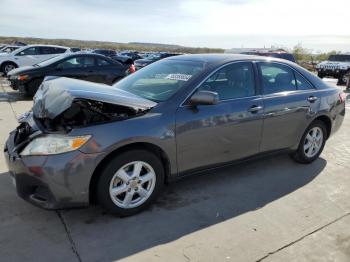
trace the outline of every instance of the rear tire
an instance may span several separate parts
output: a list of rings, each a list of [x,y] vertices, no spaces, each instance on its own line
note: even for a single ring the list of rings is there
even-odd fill
[[[297,151],[292,154],[292,158],[299,163],[308,164],[312,162],[317,159],[322,152],[328,135],[325,124],[321,121],[317,120],[312,122],[306,130],[303,135],[299,144]]]
[[[133,215],[147,208],[154,201],[164,184],[164,169],[161,161],[156,155],[149,151],[140,149],[127,151],[111,159],[111,160],[103,169],[97,184],[97,197],[98,201],[109,213],[123,217]]]

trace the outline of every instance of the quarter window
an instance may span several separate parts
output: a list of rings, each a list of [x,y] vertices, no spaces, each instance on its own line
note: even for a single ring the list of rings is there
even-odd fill
[[[265,64],[263,63],[259,65],[262,78],[262,82],[263,90],[264,94],[270,94],[288,91],[292,91],[296,90],[296,83],[293,70],[286,66],[278,64]]]
[[[299,73],[295,72],[296,83],[298,91],[299,90],[305,90],[314,89],[312,85],[302,76]]]
[[[104,59],[99,58],[95,59],[97,60],[97,65],[100,66],[107,66],[112,64],[108,61]]]
[[[219,99],[222,100],[232,99],[253,96],[255,95],[255,83],[254,72],[252,63],[248,62],[242,62],[240,63],[236,63],[226,66],[218,71],[208,79],[200,86],[199,90],[212,91],[218,93]]]

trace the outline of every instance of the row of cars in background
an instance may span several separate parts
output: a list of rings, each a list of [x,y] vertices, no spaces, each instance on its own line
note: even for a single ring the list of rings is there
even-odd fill
[[[114,50],[100,49],[90,50],[52,45],[27,45],[25,46],[20,46],[9,52],[0,53],[0,70],[9,80],[12,88],[30,96],[34,95],[46,76],[59,77],[67,77],[111,85],[127,75],[135,72],[135,64],[139,61],[143,62],[139,64],[137,70],[146,65],[166,57],[177,54],[172,54],[163,52],[157,53],[140,53],[133,51],[126,51],[118,53]],[[10,48],[8,44],[5,48]]]
[[[77,47],[67,47],[52,45],[26,45],[23,43],[15,43],[11,45],[0,45],[0,71],[7,76],[10,81],[12,88],[28,95],[33,96],[40,85],[46,76],[62,76],[79,79],[111,85],[125,76],[150,64],[167,57],[179,55],[178,53],[162,52],[139,52],[131,50],[118,52],[110,49],[81,49]],[[329,61],[327,61],[317,64],[316,68],[319,78],[332,77],[337,78],[339,84],[343,84],[347,83],[350,75],[350,54],[337,54],[330,56]],[[254,55],[278,58],[296,62],[294,56],[282,49],[248,49],[243,48],[227,50],[226,53]]]

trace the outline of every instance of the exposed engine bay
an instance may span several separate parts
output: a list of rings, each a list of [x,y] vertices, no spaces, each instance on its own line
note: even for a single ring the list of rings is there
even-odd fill
[[[42,124],[47,131],[51,132],[62,131],[66,132],[71,130],[73,128],[85,126],[112,121],[118,121],[123,120],[140,115],[146,111],[137,111],[132,108],[127,107],[108,103],[104,102],[82,99],[75,99],[69,108],[59,115],[52,119],[45,118],[39,119],[35,119]]]
[[[38,128],[50,132],[69,132],[72,128],[80,127],[112,121],[118,121],[141,115],[147,112],[157,104],[157,103],[111,86],[103,85],[84,81],[65,78],[58,78],[56,79],[45,80],[38,90],[34,98],[34,103],[32,111],[34,120],[43,128]]]

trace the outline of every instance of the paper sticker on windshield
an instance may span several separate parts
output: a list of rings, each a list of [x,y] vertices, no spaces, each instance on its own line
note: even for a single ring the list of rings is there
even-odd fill
[[[193,75],[179,74],[170,74],[166,76],[165,79],[175,80],[180,81],[188,81],[192,76]]]

